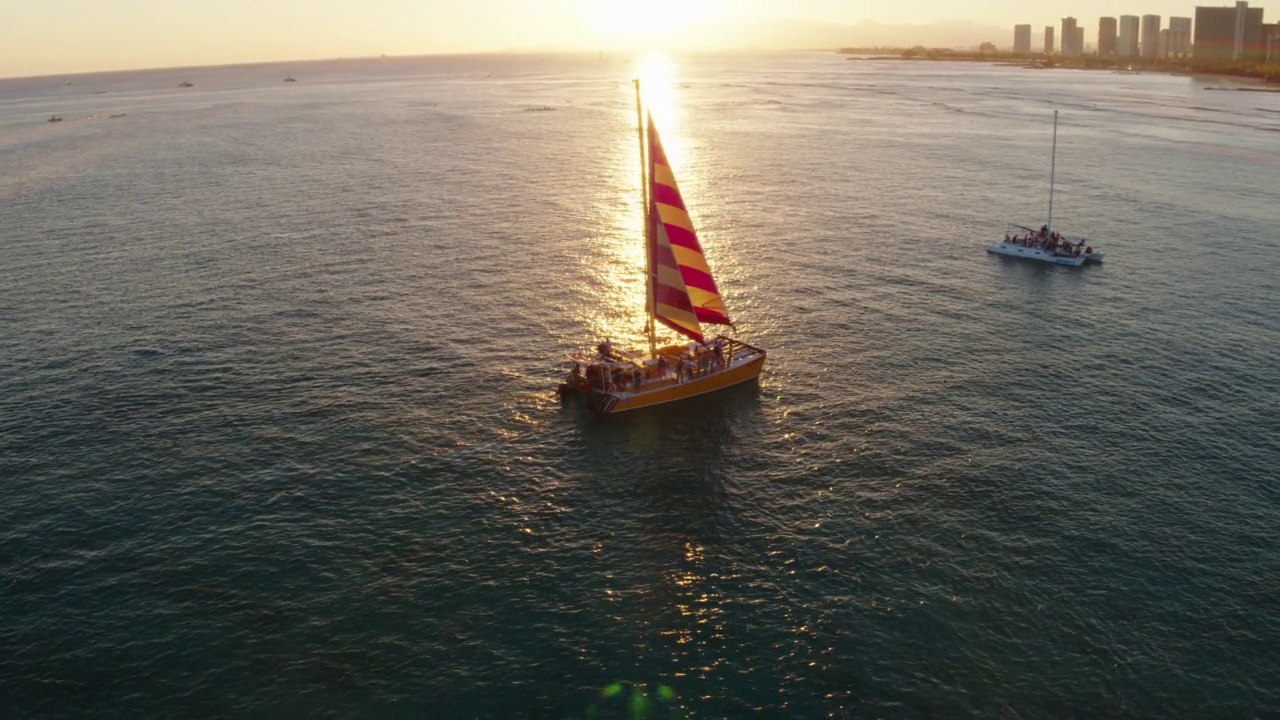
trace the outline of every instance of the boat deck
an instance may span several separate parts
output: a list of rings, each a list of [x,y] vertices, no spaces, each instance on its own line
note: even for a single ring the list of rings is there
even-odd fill
[[[653,355],[610,347],[608,353],[590,357],[580,353],[569,356],[576,362],[585,365],[587,373],[579,378],[580,389],[586,392],[594,408],[604,413],[614,413],[656,405],[712,392],[758,377],[766,355],[763,350],[736,339],[722,336],[703,344],[691,343],[660,348]],[[718,344],[721,348],[718,355],[714,349]]]

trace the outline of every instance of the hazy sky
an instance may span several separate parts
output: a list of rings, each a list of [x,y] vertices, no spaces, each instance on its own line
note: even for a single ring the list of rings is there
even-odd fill
[[[964,3],[947,0],[581,0],[205,0],[7,0],[0,16],[0,77],[86,71],[319,58],[495,51],[526,48],[608,49],[618,41],[644,42],[665,28],[736,18],[788,17],[853,25],[865,20],[894,24],[962,20],[1009,28],[1017,22],[1058,25],[1062,16],[1073,15],[1091,29],[1100,15],[1157,13],[1163,16],[1194,16],[1195,0],[980,0]]]

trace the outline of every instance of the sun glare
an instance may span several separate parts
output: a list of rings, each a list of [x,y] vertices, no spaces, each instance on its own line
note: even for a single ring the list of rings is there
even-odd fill
[[[663,34],[678,31],[727,17],[727,0],[649,0],[641,4],[619,0],[580,0],[580,6],[589,27],[604,39],[620,37],[658,41],[662,39]]]
[[[646,111],[652,113],[655,122],[660,129],[673,128],[679,124],[679,115],[673,94],[674,78],[674,68],[669,58],[661,53],[650,53],[639,64],[636,74],[640,81],[642,102]]]
[[[640,79],[642,102],[646,112],[651,113],[668,157],[677,170],[684,167],[687,150],[687,144],[683,127],[683,113],[678,95],[681,82],[675,65],[665,53],[651,52],[637,65],[636,76]]]
[[[599,256],[587,259],[589,270],[606,289],[610,302],[590,304],[596,310],[583,318],[599,337],[608,337],[626,344],[643,343],[645,304],[642,192],[640,183],[641,165],[635,131],[637,119],[630,81],[619,94],[626,99],[618,107],[630,132],[618,134],[617,143],[620,201],[607,224],[611,228],[598,247]],[[652,114],[666,154],[677,172],[686,165],[687,142],[681,129],[681,116],[678,68],[666,54],[653,52],[638,58],[629,75],[640,80],[641,96],[644,111]],[[603,307],[613,308],[608,312],[600,312]],[[665,331],[660,329],[659,337],[666,337]]]

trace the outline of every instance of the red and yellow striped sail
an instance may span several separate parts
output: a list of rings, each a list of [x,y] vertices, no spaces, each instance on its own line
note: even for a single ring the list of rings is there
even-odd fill
[[[717,288],[654,125],[652,115],[648,115],[647,134],[649,154],[650,216],[648,222],[652,223],[649,276],[653,291],[654,317],[672,329],[697,341],[704,340],[700,323],[731,325],[724,302]]]

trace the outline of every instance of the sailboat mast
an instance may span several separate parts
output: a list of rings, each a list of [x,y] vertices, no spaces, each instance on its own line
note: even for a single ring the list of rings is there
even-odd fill
[[[650,207],[644,119],[639,78],[633,80],[636,98],[640,166],[641,170],[642,217],[644,229],[646,308],[646,329],[648,336],[650,357],[656,354],[655,301],[653,286],[653,265],[651,256],[652,222]]]
[[[1054,117],[1053,140],[1051,162],[1051,178],[1049,195],[1048,221],[1047,226],[1052,230],[1052,214],[1055,174],[1056,170],[1056,143],[1058,120],[1058,111],[1054,110]]]

